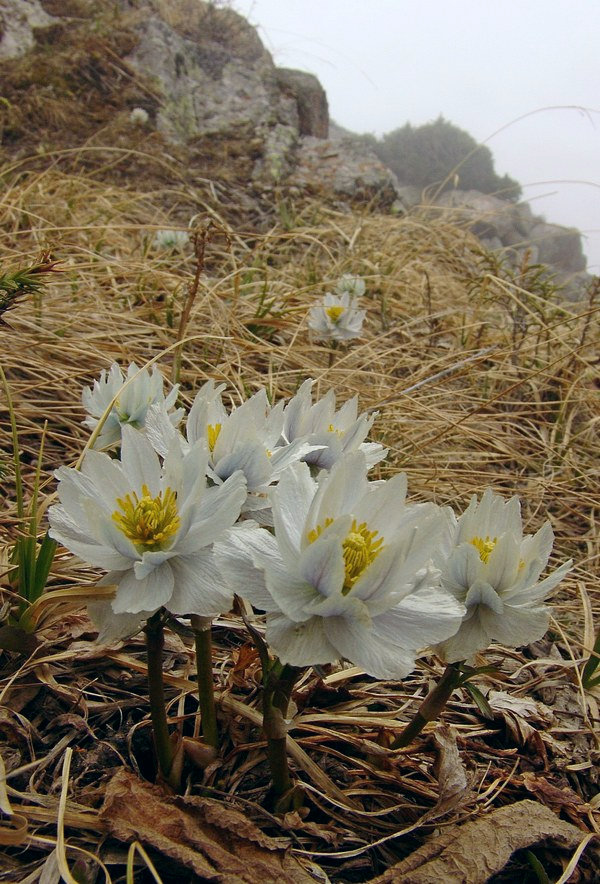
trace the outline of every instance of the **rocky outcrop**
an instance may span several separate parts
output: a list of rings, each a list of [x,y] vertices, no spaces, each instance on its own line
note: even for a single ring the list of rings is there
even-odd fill
[[[298,131],[300,136],[310,136],[320,139],[327,139],[329,134],[329,118],[328,103],[326,93],[316,76],[302,71],[286,68],[276,68],[276,74],[277,82],[282,91],[290,95],[296,103],[298,118]]]
[[[0,5],[0,59],[16,58],[24,54],[34,46],[36,29],[48,28],[57,20],[45,11],[39,0],[1,0]]]
[[[474,191],[447,191],[435,200],[436,209],[444,212],[449,221],[467,226],[481,241],[484,246],[492,251],[501,250],[512,263],[518,266],[527,250],[529,263],[548,265],[559,284],[563,286],[565,296],[573,298],[579,297],[590,277],[585,273],[586,259],[583,253],[580,231],[548,223],[542,216],[534,216],[528,203],[514,203]]]
[[[379,161],[375,154],[351,139],[322,140],[306,137],[301,139],[295,153],[295,163],[288,176],[287,184],[317,194],[333,195],[338,201],[359,201],[370,203],[373,208],[389,209],[397,199],[398,182],[393,172]]]
[[[400,182],[371,150],[372,137],[355,135],[330,122],[326,95],[316,76],[276,66],[252,26],[232,9],[200,0],[114,0],[107,25],[107,5],[100,0],[0,0],[0,60],[17,59],[52,41],[52,34],[69,35],[72,26],[81,29],[88,21],[91,40],[98,20],[113,34],[120,25],[127,35],[122,82],[132,84],[138,78],[142,89],[128,93],[113,83],[108,111],[89,115],[102,127],[119,115],[118,100],[122,101],[121,137],[128,124],[134,107],[148,137],[156,136],[181,148],[191,164],[200,164],[201,174],[210,147],[213,155],[212,175],[220,162],[215,146],[223,145],[223,156],[244,156],[239,175],[248,198],[277,189],[281,192],[307,191],[342,208],[360,200],[381,211],[405,211],[424,202],[434,211],[471,230],[489,249],[499,249],[517,263],[528,248],[531,261],[547,264],[558,273],[560,283],[574,278],[570,294],[580,293],[587,277],[579,233],[535,217],[526,203],[516,204],[474,191],[448,191],[432,202],[408,182]],[[109,59],[104,69],[96,57],[82,73],[97,85],[100,102],[114,63]],[[57,97],[54,84],[47,85],[53,102]],[[71,117],[83,117],[74,109]],[[89,101],[82,106],[88,113]]]

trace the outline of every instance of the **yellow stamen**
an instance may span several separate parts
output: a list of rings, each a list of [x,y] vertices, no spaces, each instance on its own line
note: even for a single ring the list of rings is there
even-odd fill
[[[490,555],[497,543],[497,538],[490,539],[489,535],[484,538],[478,537],[473,537],[470,541],[471,544],[475,546],[479,553],[480,558],[482,562],[487,563]]]
[[[380,537],[375,541],[378,532],[369,530],[365,521],[357,526],[356,520],[353,520],[351,529],[342,544],[345,569],[345,577],[342,590],[343,594],[347,594],[368,566],[372,563],[383,548],[384,538]],[[309,543],[314,542],[328,525],[332,523],[333,519],[329,518],[322,524],[307,533]]]
[[[216,424],[207,426],[207,438],[210,452],[213,451],[222,428],[221,422]]]
[[[126,537],[132,541],[141,552],[148,550],[154,551],[166,548],[169,542],[179,529],[180,521],[177,510],[176,493],[168,487],[153,499],[147,485],[143,485],[141,498],[134,492],[116,500],[120,508],[112,514],[112,518]]]
[[[338,323],[346,308],[342,306],[331,306],[324,309],[326,313],[333,323]]]
[[[330,423],[327,430],[328,432],[333,433],[337,435],[341,438],[343,434],[342,430],[338,429],[331,423]]]

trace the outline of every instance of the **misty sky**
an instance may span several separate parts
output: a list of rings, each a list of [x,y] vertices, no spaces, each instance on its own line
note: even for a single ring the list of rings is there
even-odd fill
[[[591,272],[600,272],[600,0],[233,0],[232,6],[259,27],[260,36],[278,65],[299,68],[316,74],[327,92],[331,118],[348,129],[380,135],[409,122],[416,126],[436,119],[440,114],[491,147],[497,172],[517,178],[534,212],[555,223],[578,227],[585,235],[584,244]]]

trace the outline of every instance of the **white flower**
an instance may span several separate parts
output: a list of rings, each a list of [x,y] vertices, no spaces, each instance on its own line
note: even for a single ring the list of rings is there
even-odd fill
[[[130,122],[135,125],[142,126],[146,125],[149,119],[149,114],[144,108],[140,107],[136,107],[131,110],[130,115]]]
[[[165,397],[163,392],[164,380],[162,375],[155,365],[150,373],[146,368],[140,370],[135,363],[131,363],[125,376],[117,363],[113,363],[109,371],[102,370],[99,380],[94,381],[93,387],[86,387],[82,392],[82,404],[89,416],[82,423],[93,431],[108,409],[111,408],[93,447],[102,448],[119,443],[123,426],[128,424],[138,429],[143,429],[149,405],[160,403],[163,406],[170,422],[177,426],[183,415],[183,408],[169,413],[174,405],[178,395],[179,385],[174,385],[169,394]]]
[[[359,310],[354,307],[352,297],[346,292],[339,296],[329,293],[324,296],[323,304],[312,307],[309,312],[308,324],[317,338],[335,341],[346,341],[357,337],[361,334],[363,322],[366,314],[364,310]]]
[[[313,404],[312,397],[313,379],[308,379],[301,386],[297,393],[289,402],[284,410],[283,438],[289,443],[303,438],[315,446],[322,446],[321,451],[317,449],[304,455],[302,460],[312,466],[328,470],[345,454],[358,449],[365,455],[369,469],[385,457],[388,451],[380,443],[369,443],[364,441],[378,413],[358,415],[358,396],[349,400],[336,412],[336,396],[333,390],[329,390],[326,395]]]
[[[153,244],[156,249],[167,251],[181,250],[189,243],[189,236],[187,232],[179,230],[169,229],[163,229],[156,232],[153,239]]]
[[[362,667],[367,673],[380,678],[402,678],[413,668],[416,650],[455,633],[465,609],[451,595],[437,587],[439,572],[430,565],[432,550],[444,520],[434,505],[410,507],[405,504],[406,478],[401,474],[386,482],[368,483],[364,456],[359,451],[344,457],[319,483],[312,479],[307,464],[291,464],[271,493],[275,536],[263,529],[250,527],[233,532],[214,546],[217,563],[235,591],[267,614],[266,641],[283,662],[298,666],[332,663],[344,658]]]
[[[244,477],[238,472],[220,487],[207,487],[206,475],[207,447],[200,442],[184,453],[175,441],[162,464],[147,439],[139,432],[127,426],[123,430],[121,460],[111,459],[107,454],[91,450],[85,456],[81,471],[64,467],[57,469],[59,503],[49,509],[50,535],[91,565],[109,570],[101,584],[117,584],[116,595],[112,601],[94,603],[89,606],[90,614],[100,629],[100,639],[106,641],[129,634],[140,626],[142,622],[163,606],[175,614],[197,614],[209,617],[230,609],[232,596],[215,568],[212,545],[237,520],[246,492]]]
[[[258,513],[271,507],[265,492],[288,465],[314,447],[303,438],[288,444],[282,442],[284,400],[272,407],[263,388],[229,413],[221,400],[225,385],[216,386],[211,379],[200,389],[189,412],[186,425],[186,444],[192,446],[200,440],[208,445],[209,454],[207,467],[208,475],[216,484],[222,483],[237,470],[241,470],[246,479],[248,496],[242,508],[244,512],[253,511]],[[175,430],[165,416],[164,408],[154,408],[148,420],[149,438],[159,453],[165,453]]]
[[[363,296],[366,290],[366,286],[364,281],[361,277],[350,274],[343,274],[336,286],[336,293],[340,295],[347,293],[349,294],[351,298]]]
[[[457,521],[454,516],[447,537],[446,564],[442,566],[442,583],[466,608],[466,615],[458,633],[440,646],[439,651],[449,663],[467,659],[496,641],[509,647],[519,647],[539,639],[547,632],[550,610],[540,603],[568,572],[573,562],[567,562],[540,582],[540,576],[547,564],[552,548],[554,536],[550,523],[546,522],[535,535],[523,535],[519,501],[516,496],[507,501],[488,488],[479,503],[474,495],[468,508]]]

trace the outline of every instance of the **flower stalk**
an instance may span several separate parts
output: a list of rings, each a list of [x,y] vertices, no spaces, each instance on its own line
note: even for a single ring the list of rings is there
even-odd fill
[[[283,666],[277,657],[273,662],[266,677],[263,698],[263,727],[267,741],[267,753],[272,781],[272,792],[277,810],[287,810],[287,795],[292,801],[293,783],[290,774],[287,755],[287,726],[286,719],[292,691],[298,676],[298,669],[288,665]]]
[[[391,749],[397,749],[405,747],[411,743],[421,732],[428,723],[437,719],[441,714],[454,690],[464,682],[464,676],[461,671],[462,661],[447,664],[445,671],[437,685],[432,689],[423,701],[413,718],[391,744]]]
[[[198,692],[201,715],[201,724],[202,734],[206,743],[217,751],[219,747],[219,739],[214,691],[212,660],[212,618],[192,614],[190,619],[195,638],[197,669]]]
[[[162,614],[162,610],[159,610],[147,620],[145,628],[147,647],[148,681],[149,695],[155,747],[157,756],[160,775],[174,790],[178,791],[180,786],[179,776],[174,767],[175,751],[169,735],[164,694],[162,654],[164,645],[164,632]]]

